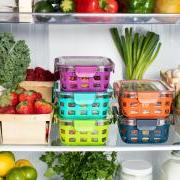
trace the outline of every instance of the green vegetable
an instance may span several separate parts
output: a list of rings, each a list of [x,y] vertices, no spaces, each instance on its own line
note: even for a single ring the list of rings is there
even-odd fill
[[[71,13],[75,11],[75,4],[74,0],[62,0],[62,2],[60,4],[60,8],[61,12],[66,13]]]
[[[21,41],[15,41],[13,35],[9,33],[1,33],[0,36],[0,85],[4,87],[5,88],[12,88],[17,86],[21,81],[25,80],[26,76],[26,71],[30,63],[30,52],[28,47],[25,42],[26,41],[19,40]]]
[[[40,160],[46,163],[47,163],[48,169],[45,174],[45,176],[50,177],[56,175],[61,175],[61,177],[65,180],[94,180],[101,179],[112,180],[115,175],[119,172],[120,165],[116,163],[116,154],[117,153],[113,152],[110,154],[106,154],[102,152],[70,152],[62,153],[48,152],[46,153],[40,157]]]
[[[133,33],[133,29],[131,28],[125,28],[125,34],[123,35],[122,31],[120,36],[117,28],[113,28],[110,30],[113,39],[118,51],[122,58],[126,68],[126,79],[130,80],[137,79],[135,80],[140,80],[143,78],[144,74],[148,68],[153,62],[157,56],[159,52],[161,46],[159,35],[153,32],[148,32],[144,35],[139,33]]]
[[[176,96],[175,101],[175,106],[178,111],[180,111],[180,93]]]
[[[155,0],[129,0],[129,8],[128,12],[133,13],[152,13],[153,10],[155,5]]]
[[[49,13],[54,12],[54,9],[51,3],[47,1],[40,1],[36,3],[33,9],[33,12],[40,13]]]

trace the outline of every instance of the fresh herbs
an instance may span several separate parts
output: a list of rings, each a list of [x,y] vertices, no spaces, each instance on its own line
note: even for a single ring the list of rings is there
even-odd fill
[[[9,88],[16,87],[18,83],[26,79],[26,71],[30,63],[30,54],[28,46],[25,43],[25,41],[15,41],[13,35],[9,33],[1,33],[0,36],[0,86],[2,86],[5,88]]]
[[[117,156],[115,152],[113,152],[109,154],[101,152],[70,152],[60,153],[50,152],[46,152],[45,154],[40,157],[40,160],[46,163],[47,163],[48,169],[45,174],[45,176],[49,177],[57,175],[61,175],[61,177],[65,180],[96,180],[101,179],[108,180],[112,180],[115,175],[119,172],[119,164],[116,163],[116,156]]]
[[[161,47],[160,39],[159,35],[153,32],[147,32],[146,35],[138,33],[137,32],[133,33],[133,29],[131,28],[125,28],[125,33],[121,32],[121,36],[119,33],[117,28],[112,28],[111,31],[112,37],[119,53],[121,56],[124,62],[126,69],[126,79],[129,80],[139,80],[143,79],[144,74],[148,68],[153,62],[157,56]]]

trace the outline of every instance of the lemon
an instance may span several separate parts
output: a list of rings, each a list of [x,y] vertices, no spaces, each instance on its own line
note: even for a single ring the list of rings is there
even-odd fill
[[[19,159],[21,160],[16,161],[15,166],[18,167],[25,167],[23,166],[33,167],[32,163],[28,160],[23,159]]]
[[[15,165],[15,161],[12,155],[6,152],[3,153],[2,151],[0,154],[0,176],[3,177],[7,175],[8,171],[12,169]]]

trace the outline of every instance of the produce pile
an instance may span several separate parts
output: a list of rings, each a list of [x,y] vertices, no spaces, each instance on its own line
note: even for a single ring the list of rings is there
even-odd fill
[[[16,161],[15,159],[15,155],[11,152],[7,152],[3,151],[5,152],[0,152],[0,179],[3,180],[37,180],[38,175],[36,169],[35,169],[30,161],[25,159],[21,159]]]
[[[45,154],[40,157],[40,160],[46,163],[48,167],[48,169],[45,174],[46,177],[52,177],[57,175],[61,176],[63,180],[88,180],[103,179],[110,180],[114,179],[119,171],[120,167],[120,166],[117,162],[117,156],[115,152],[110,153],[110,154],[102,152],[70,152],[60,153],[50,152],[46,152]]]
[[[54,74],[52,73],[48,70],[46,70],[41,67],[37,67],[34,69],[27,69],[26,81],[54,81]]]
[[[14,90],[6,91],[0,97],[0,114],[50,114],[53,110],[53,106],[49,103],[42,99],[42,95],[39,93],[31,90],[27,91],[25,89],[21,88],[18,88]]]
[[[46,1],[41,0],[34,5],[33,10],[34,12],[43,13],[61,12],[64,13],[119,13],[150,13],[180,13],[180,1],[178,0],[44,0]]]

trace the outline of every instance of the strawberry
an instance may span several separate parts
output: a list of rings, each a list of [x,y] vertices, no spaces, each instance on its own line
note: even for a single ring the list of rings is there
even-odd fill
[[[15,107],[11,106],[6,106],[8,107],[0,107],[0,114],[15,114],[16,112]]]
[[[21,94],[19,96],[19,102],[25,101],[32,102],[32,103],[36,100],[41,98],[40,94],[32,90],[28,90],[30,91],[25,91]]]
[[[41,100],[42,98],[42,97],[41,93],[37,92],[36,93],[36,100]]]
[[[18,96],[16,92],[14,91],[10,92],[7,92],[0,96],[0,107],[12,106],[16,106],[17,105],[19,101],[18,100]]]
[[[20,114],[33,114],[34,112],[34,110],[33,103],[26,101],[22,101],[24,102],[21,102],[17,105],[16,110],[17,113]]]
[[[26,91],[24,88],[20,87],[18,87],[16,91],[16,94],[19,95],[23,93],[25,91]]]
[[[51,113],[53,109],[52,105],[44,100],[37,100],[34,105],[35,112],[38,114],[50,114]]]

